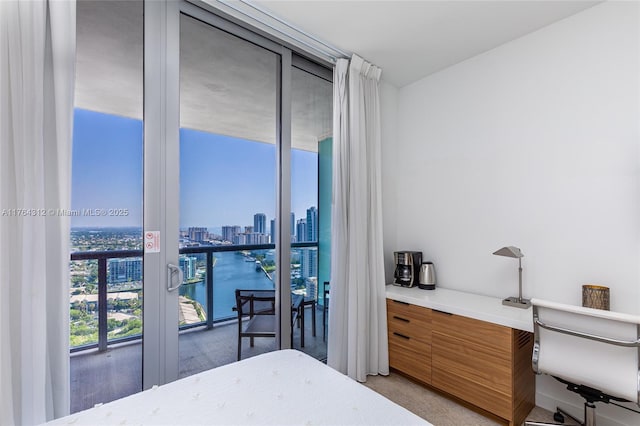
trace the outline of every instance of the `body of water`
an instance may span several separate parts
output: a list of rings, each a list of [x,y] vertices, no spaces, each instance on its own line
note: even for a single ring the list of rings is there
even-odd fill
[[[213,271],[213,282],[214,292],[213,296],[214,308],[213,317],[214,321],[235,317],[236,313],[232,309],[235,305],[235,289],[274,289],[274,283],[261,271],[256,271],[256,263],[252,261],[246,261],[244,256],[238,252],[219,252],[214,254],[216,261]],[[180,294],[197,301],[206,309],[207,303],[206,282],[202,281],[194,284],[183,284],[180,289]]]

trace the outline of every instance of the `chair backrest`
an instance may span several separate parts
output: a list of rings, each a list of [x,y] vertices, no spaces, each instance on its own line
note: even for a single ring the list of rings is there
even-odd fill
[[[612,396],[626,399],[640,405],[640,316],[631,315],[540,300],[532,298],[535,341],[532,360],[534,371],[555,376],[573,383],[591,387]]]
[[[238,317],[260,315],[275,315],[275,290],[250,290],[236,289],[236,308],[238,313]]]

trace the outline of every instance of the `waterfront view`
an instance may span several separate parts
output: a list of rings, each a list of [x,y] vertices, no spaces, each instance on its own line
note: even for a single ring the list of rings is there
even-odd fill
[[[91,252],[101,253],[106,269],[107,337],[109,341],[142,335],[143,268],[142,263],[142,229],[133,227],[118,228],[73,228],[71,233],[72,257],[80,255],[90,260],[74,260],[70,261],[71,285],[70,304],[71,334],[70,343],[72,347],[95,344],[98,340],[99,318],[99,259],[91,259]],[[179,290],[179,311],[180,327],[204,323],[210,314],[215,323],[235,318],[235,289],[273,289],[277,273],[273,249],[227,251],[215,251],[217,247],[224,247],[228,250],[229,242],[201,227],[181,230],[181,248],[189,247],[190,253],[180,255],[180,267],[183,273],[183,284]],[[291,265],[291,292],[317,298],[317,247],[292,248]],[[206,251],[214,251],[211,266],[213,273],[213,312],[207,312],[207,270]],[[301,240],[307,233],[300,223]],[[202,253],[192,252],[202,247]]]
[[[78,3],[76,68],[71,175],[71,205],[67,206],[71,230],[70,286],[71,406],[74,411],[133,393],[171,377],[182,377],[282,347],[290,345],[321,359],[326,358],[324,287],[317,284],[329,280],[330,241],[332,92],[331,70],[291,53],[291,62],[283,62],[280,48],[274,51],[180,13],[179,55],[166,82],[180,93],[157,102],[144,79],[163,70],[153,64],[145,71],[144,7],[140,2],[87,2]],[[236,289],[276,289],[285,297],[294,292],[291,328],[284,326],[289,306],[282,306],[277,334],[250,342],[237,332],[248,325],[234,310]],[[173,291],[179,274],[183,277],[180,288]],[[280,254],[291,251],[289,260]]]
[[[178,262],[185,278],[179,292],[179,322],[181,327],[234,319],[234,288],[273,289],[276,276],[274,250],[276,241],[275,196],[275,145],[182,128],[180,132],[180,210],[181,226],[179,232],[181,256]],[[118,211],[124,214],[88,215],[71,215],[71,287],[70,291],[71,347],[75,348],[140,336],[142,331],[143,283],[142,248],[142,121],[77,108],[75,112],[73,154],[72,211]],[[292,183],[292,212],[284,222],[291,226],[291,243],[310,243],[304,246],[291,249],[291,291],[317,299],[318,293],[318,153],[293,149],[291,153]],[[212,303],[208,303],[207,270],[212,271]],[[243,250],[229,251],[229,246],[242,246]],[[224,205],[232,208],[221,208],[220,200],[225,200]],[[100,326],[100,315],[107,317]],[[100,328],[107,330],[101,337]]]

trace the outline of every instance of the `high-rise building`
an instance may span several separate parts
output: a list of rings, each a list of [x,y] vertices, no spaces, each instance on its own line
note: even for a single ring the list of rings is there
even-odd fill
[[[224,241],[227,241],[233,243],[234,239],[236,235],[240,234],[241,230],[240,226],[235,225],[233,226],[222,226],[222,237]]]
[[[302,242],[306,241],[307,232],[306,229],[306,219],[301,219],[297,221],[296,230],[297,240],[298,242]]]
[[[290,218],[290,242],[294,242],[298,241],[296,235],[296,230],[295,213],[291,211]],[[271,238],[270,242],[275,244],[277,239],[276,236],[277,228],[275,219],[270,220],[270,234]]]
[[[266,215],[263,213],[257,213],[254,215],[254,219],[253,232],[264,234],[268,233],[267,232],[266,225]]]
[[[247,234],[243,234],[237,233],[239,234],[234,235],[232,240],[231,242],[236,245],[243,245],[247,244]]]
[[[189,227],[188,230],[188,236],[189,240],[196,242],[204,242],[208,240],[208,229],[205,227]]]
[[[183,272],[183,277],[185,281],[190,280],[196,278],[196,268],[197,258],[188,256],[181,255],[179,259],[179,265]]]
[[[254,227],[252,226],[245,226],[244,229],[244,233],[246,234],[254,232]]]
[[[268,241],[269,237],[267,234],[252,232],[254,233],[249,233],[243,234],[245,237],[245,244],[268,244]]]
[[[317,300],[318,296],[318,294],[317,277],[313,276],[315,277],[309,277],[304,280],[305,284],[305,296],[308,298],[312,298]]]
[[[301,268],[301,277],[304,278],[317,277],[317,249],[312,249],[305,248],[301,250],[300,260]]]
[[[108,259],[107,268],[107,284],[113,284],[137,281],[142,281],[142,259],[138,258],[119,258],[117,259]]]
[[[306,228],[306,237],[305,241],[318,241],[318,212],[316,207],[311,207],[307,209]]]
[[[275,219],[272,219],[270,222],[270,232],[271,240],[270,242],[275,244],[276,240],[276,228]]]

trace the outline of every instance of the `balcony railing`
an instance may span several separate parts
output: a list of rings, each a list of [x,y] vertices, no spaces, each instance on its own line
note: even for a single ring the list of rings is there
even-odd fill
[[[73,252],[70,257],[70,261],[97,261],[98,266],[97,281],[98,298],[97,303],[98,329],[98,342],[72,347],[70,351],[74,352],[98,347],[99,351],[105,351],[109,344],[119,343],[131,340],[140,339],[140,334],[119,338],[108,339],[108,263],[109,259],[143,258],[143,250],[114,250],[112,251],[95,251]],[[206,320],[181,325],[180,330],[196,327],[206,326],[211,329],[216,321],[222,321],[229,318],[214,319],[214,273],[214,253],[221,252],[240,252],[245,251],[254,252],[258,250],[269,250],[275,248],[275,244],[261,244],[259,245],[211,245],[188,247],[181,248],[178,252],[182,255],[205,255],[206,314]],[[318,242],[299,242],[291,244],[292,251],[296,249],[311,248],[318,248]]]

